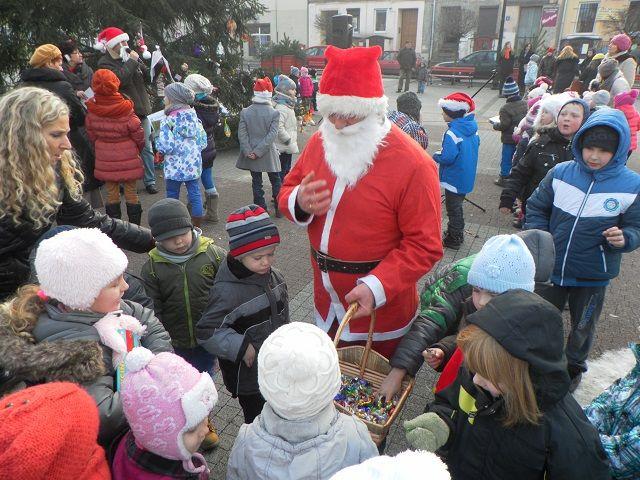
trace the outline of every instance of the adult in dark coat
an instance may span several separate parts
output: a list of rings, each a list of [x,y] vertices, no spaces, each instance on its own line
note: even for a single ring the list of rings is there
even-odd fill
[[[93,69],[87,65],[84,61],[83,55],[80,51],[75,41],[70,38],[58,45],[63,57],[63,61],[62,65],[63,71],[68,80],[72,85],[78,96],[84,100],[84,91],[91,87],[91,83],[93,75]]]
[[[25,87],[13,91],[0,98],[0,201],[0,210],[4,214],[0,219],[0,300],[14,293],[19,286],[27,281],[30,275],[29,254],[39,237],[43,234],[56,222],[60,225],[70,225],[98,228],[111,237],[120,248],[143,253],[156,246],[149,230],[120,220],[113,219],[93,209],[82,197],[82,191],[79,179],[80,172],[69,151],[71,147],[66,135],[69,129],[69,109],[59,97],[43,89]],[[41,124],[43,129],[25,134],[25,130],[36,124]]]
[[[54,45],[45,44],[36,49],[29,62],[31,66],[20,73],[22,84],[46,89],[56,94],[62,98],[70,109],[70,127],[69,138],[76,153],[81,162],[81,166],[84,177],[83,192],[89,192],[97,189],[103,184],[94,178],[95,157],[91,146],[84,131],[86,109],[81,99],[63,71],[63,59],[61,51]],[[101,206],[97,202],[94,206]]]
[[[579,61],[578,56],[574,53],[573,49],[570,45],[566,45],[557,58],[555,66],[553,92],[556,93],[561,93],[570,87],[573,81],[579,74]]]
[[[406,42],[404,46],[397,55],[397,60],[400,65],[399,80],[397,91],[398,93],[402,91],[402,85],[404,80],[404,92],[408,92],[411,79],[412,71],[416,66],[417,56],[410,42]]]
[[[605,56],[601,53],[594,55],[594,56],[587,65],[582,68],[580,76],[580,80],[582,83],[584,89],[587,90],[591,81],[595,79],[598,73],[598,68]]]
[[[497,61],[497,72],[498,88],[502,93],[502,88],[507,77],[512,76],[512,74],[515,62],[515,57],[511,46],[511,42],[506,42],[502,50],[498,56]]]
[[[555,70],[555,64],[556,60],[554,56],[555,49],[553,47],[549,47],[544,57],[539,61],[539,67],[538,76],[544,76],[549,78],[553,78]]]
[[[531,57],[535,52],[533,51],[532,46],[530,42],[528,42],[521,51],[518,57],[518,73],[519,71],[518,80],[518,85],[521,92],[524,92],[524,87],[525,67],[529,61]]]
[[[135,113],[141,120],[145,135],[145,146],[141,153],[144,166],[144,184],[147,192],[153,194],[158,193],[156,186],[154,159],[151,143],[151,136],[152,130],[151,123],[147,117],[152,113],[150,99],[146,87],[147,78],[150,79],[149,70],[139,57],[138,53],[133,50],[129,50],[127,42],[130,38],[126,33],[116,27],[108,27],[98,35],[98,44],[104,53],[98,61],[98,67],[113,71],[120,81],[120,93],[125,95],[133,101]]]

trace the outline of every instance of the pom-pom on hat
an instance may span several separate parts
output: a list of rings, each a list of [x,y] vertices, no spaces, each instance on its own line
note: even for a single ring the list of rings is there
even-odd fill
[[[260,392],[277,414],[285,419],[296,420],[311,417],[331,404],[341,385],[340,371],[337,352],[329,336],[317,326],[302,322],[295,322],[281,326],[265,340],[258,354],[258,380]]]
[[[207,78],[200,74],[191,74],[186,77],[183,83],[194,92],[195,95],[203,93],[208,95],[212,93],[213,89],[213,85]]]
[[[535,284],[535,265],[534,260],[524,241],[518,235],[498,235],[491,238],[484,244],[481,250],[476,256],[468,273],[468,284],[499,294],[512,289],[522,289],[533,292]]]
[[[265,78],[260,78],[255,81],[253,88],[253,92],[255,97],[268,99],[271,98],[273,91],[273,86],[271,80],[267,77],[263,77]]]
[[[519,88],[517,84],[511,76],[508,76],[505,81],[502,90],[502,95],[508,98],[520,94]]]
[[[363,118],[373,114],[384,116],[387,110],[388,100],[384,93],[381,71],[378,60],[382,52],[380,46],[368,47],[355,47],[344,50],[334,46],[328,46],[324,53],[327,63],[322,75],[317,96],[318,111],[325,117],[333,114],[348,117]],[[352,73],[358,71],[358,76]]]
[[[54,61],[58,59],[62,59],[62,54],[60,50],[57,46],[50,44],[45,44],[36,48],[36,49],[30,58],[29,63],[32,67],[39,68],[44,67],[50,62]]]
[[[225,228],[229,236],[229,254],[237,258],[250,252],[264,248],[271,245],[276,245],[280,243],[280,238],[278,230],[265,209],[255,204],[252,204],[236,210],[229,215]]]
[[[438,100],[438,106],[451,118],[458,118],[463,116],[468,113],[475,111],[475,104],[472,98],[464,92],[455,92],[447,96]]]
[[[129,37],[127,33],[120,29],[116,27],[107,27],[98,34],[94,48],[95,49],[104,53],[109,48],[113,48],[118,44],[123,41],[129,41]]]
[[[626,105],[634,105],[640,91],[637,89],[633,89],[629,91],[617,94],[614,98],[614,107]]]
[[[79,228],[74,230],[64,231],[40,243],[36,254],[35,267],[41,289],[47,296],[57,300],[72,309],[86,310],[90,308],[102,289],[120,276],[126,268],[128,263],[127,257],[113,242],[108,236],[96,228]]]
[[[184,469],[192,473],[198,473],[206,470],[206,461],[198,454],[194,454],[203,462],[202,466],[196,468],[192,460],[193,454],[186,449],[183,440],[183,434],[194,428],[205,419],[218,401],[218,395],[211,376],[205,372],[199,372],[184,359],[172,353],[164,352],[155,355],[145,347],[136,347],[128,353],[125,359],[126,371],[121,390],[123,409],[137,443],[145,449],[164,458],[174,460],[182,460]]]
[[[623,52],[627,51],[631,48],[632,42],[631,38],[627,34],[621,33],[614,36],[609,42],[613,44],[617,47],[619,52]]]
[[[417,478],[417,472],[421,472],[419,477],[431,480],[450,480],[451,478],[446,465],[438,456],[431,452],[406,450],[393,457],[384,455],[371,458],[359,464],[348,467],[335,474],[330,480],[408,480]]]
[[[97,443],[99,424],[99,416],[95,402],[88,393],[77,385],[64,382],[52,382],[31,387],[3,397],[0,407],[0,467],[1,477],[7,479],[36,480],[59,480],[70,479],[107,480],[111,478],[104,451]]]

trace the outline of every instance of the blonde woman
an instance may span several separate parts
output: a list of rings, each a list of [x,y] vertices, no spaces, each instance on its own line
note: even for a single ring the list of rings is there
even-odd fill
[[[569,379],[564,351],[562,314],[555,307],[534,293],[521,289],[513,289],[492,298],[483,309],[467,317],[468,326],[458,333],[457,343],[464,355],[464,364],[459,369],[456,380],[447,388],[437,393],[434,402],[426,407],[428,412],[404,424],[409,442],[416,449],[431,451],[438,449],[453,478],[461,480],[536,480],[544,478],[548,480],[609,480],[608,462],[596,431],[569,392]]]
[[[579,59],[570,45],[566,45],[562,50],[558,56],[555,64],[554,79],[554,89],[553,93],[561,93],[570,87],[573,81],[579,74]]]
[[[49,91],[33,87],[25,87],[11,91],[0,98],[0,197],[0,299],[10,296],[19,286],[27,281],[30,271],[28,258],[30,251],[40,236],[46,232],[54,223],[98,228],[111,237],[117,245],[124,249],[142,253],[153,248],[154,243],[149,230],[107,216],[92,209],[82,197],[82,174],[70,150],[71,146],[67,136],[69,129],[69,109],[63,100]]]

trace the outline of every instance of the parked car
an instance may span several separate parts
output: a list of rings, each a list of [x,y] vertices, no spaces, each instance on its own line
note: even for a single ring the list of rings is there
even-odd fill
[[[494,50],[478,50],[456,61],[448,62],[441,62],[431,67],[431,75],[435,76],[442,75],[461,75],[472,74],[475,79],[489,79],[497,66],[496,62],[497,52]],[[512,75],[514,80],[518,81],[518,69],[515,65]]]
[[[384,51],[378,61],[380,67],[383,74],[392,75],[399,75],[400,71],[400,66],[397,60],[398,51]],[[416,53],[416,70],[420,64],[423,60],[421,55],[418,53]],[[415,71],[414,74],[415,77]]]
[[[324,69],[326,65],[326,60],[324,56],[324,53],[327,47],[328,46],[313,46],[305,49],[306,59],[306,66],[309,68],[320,69]]]

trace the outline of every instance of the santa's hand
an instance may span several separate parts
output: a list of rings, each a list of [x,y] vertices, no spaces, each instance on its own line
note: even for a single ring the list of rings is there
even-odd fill
[[[323,215],[327,213],[330,207],[331,201],[331,191],[327,189],[325,180],[314,180],[315,174],[313,171],[306,175],[303,179],[299,186],[296,198],[297,205],[306,213],[312,215]]]
[[[128,52],[130,58],[137,61],[139,57],[139,55],[136,51],[132,49],[130,52]]]
[[[373,293],[365,283],[361,283],[349,292],[345,297],[346,304],[358,303],[358,309],[352,318],[354,319],[367,316],[370,316],[374,309],[375,305],[375,299]]]

